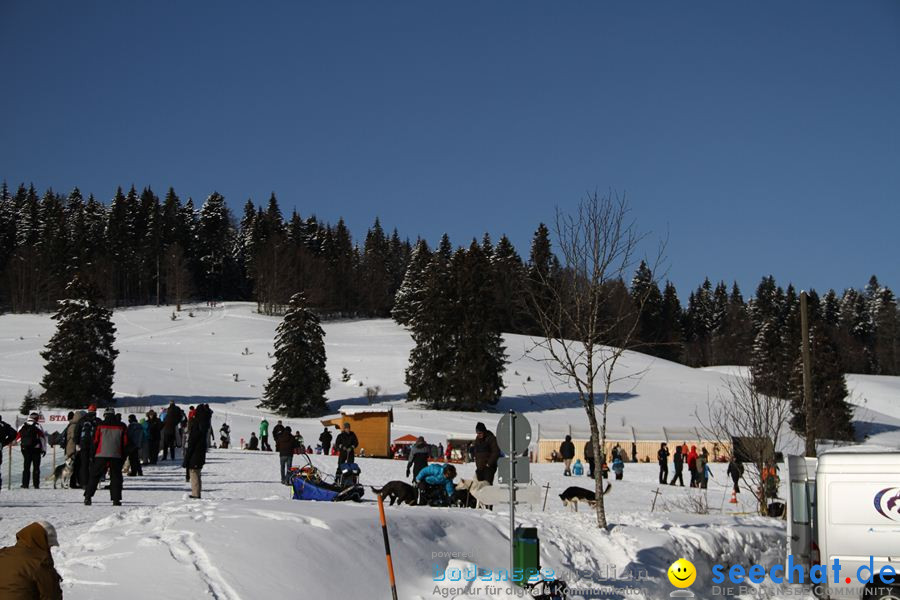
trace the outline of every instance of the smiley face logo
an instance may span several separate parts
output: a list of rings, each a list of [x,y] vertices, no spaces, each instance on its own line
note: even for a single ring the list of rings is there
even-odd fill
[[[696,569],[692,563],[682,558],[672,563],[667,572],[669,580],[674,587],[681,588],[686,588],[692,585],[696,578]]]

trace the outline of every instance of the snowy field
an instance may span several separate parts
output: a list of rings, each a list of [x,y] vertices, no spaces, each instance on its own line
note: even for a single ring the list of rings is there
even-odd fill
[[[19,490],[20,473],[13,464],[13,489],[7,490],[8,455],[4,455],[4,485],[0,497],[0,544],[11,544],[18,529],[33,520],[46,519],[57,525],[61,547],[54,551],[67,598],[83,599],[180,597],[237,600],[274,597],[389,598],[377,508],[370,490],[361,504],[329,504],[293,501],[278,480],[278,457],[269,453],[212,450],[204,472],[204,500],[190,501],[183,471],[172,463],[146,468],[144,478],[126,478],[123,507],[112,507],[102,489],[91,507],[83,507],[79,490]],[[611,531],[597,532],[591,512],[573,513],[563,507],[557,495],[569,485],[591,486],[588,478],[563,478],[560,465],[532,465],[534,484],[549,485],[547,507],[537,505],[517,511],[520,524],[539,527],[542,567],[553,569],[585,598],[667,598],[672,590],[664,572],[676,558],[687,557],[698,569],[696,597],[714,597],[708,583],[712,564],[774,564],[784,557],[784,529],[782,521],[752,516],[752,500],[746,492],[738,505],[730,504],[724,465],[713,465],[714,477],[707,492],[657,485],[655,464],[627,464],[624,482],[615,482],[607,497]],[[197,306],[171,320],[171,308],[144,308],[116,311],[118,357],[115,388],[124,410],[160,408],[173,398],[183,406],[207,401],[213,407],[213,428],[228,420],[235,443],[257,428],[262,412],[255,408],[267,375],[277,319],[256,315],[252,304],[232,303],[212,309]],[[495,413],[437,413],[406,404],[403,373],[412,343],[408,333],[388,320],[325,323],[331,407],[366,404],[365,387],[380,386],[383,405],[395,408],[394,438],[409,432],[437,444],[449,433],[472,433],[478,420],[493,429],[502,411],[512,408],[525,413],[535,428],[563,429],[586,421],[573,391],[550,377],[541,363],[524,355],[532,343],[523,336],[505,336],[510,356],[504,398]],[[474,564],[483,569],[506,569],[508,562],[508,513],[498,505],[495,511],[401,507],[386,510],[400,598],[503,598],[516,596],[484,582],[434,582],[435,573]],[[726,378],[743,376],[737,368],[695,369],[629,352],[622,367],[643,376],[620,383],[609,412],[612,427],[696,427],[694,412],[720,391]],[[38,353],[55,330],[49,315],[4,315],[0,317],[0,412],[10,421],[29,386],[38,392],[44,364]],[[898,447],[900,422],[887,414],[900,414],[900,378],[852,376],[848,379],[859,421],[878,443]],[[361,458],[362,482],[370,486],[405,477],[403,462]],[[317,419],[285,421],[312,443],[323,429]],[[326,473],[334,472],[334,458],[318,456],[313,459]],[[779,590],[764,588],[749,591],[746,597],[778,597]],[[710,513],[697,515],[691,507],[703,493]],[[473,466],[462,465],[460,476],[473,477]],[[352,374],[349,383],[339,380],[343,367]],[[49,474],[50,453],[43,472]]]

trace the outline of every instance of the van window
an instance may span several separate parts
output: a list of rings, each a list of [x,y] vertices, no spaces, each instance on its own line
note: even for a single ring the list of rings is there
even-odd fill
[[[792,522],[798,524],[809,524],[809,518],[807,492],[807,487],[806,482],[791,482],[791,490],[790,497],[792,502],[791,506]]]

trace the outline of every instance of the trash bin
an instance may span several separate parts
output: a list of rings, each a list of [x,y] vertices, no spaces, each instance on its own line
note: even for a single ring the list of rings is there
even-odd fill
[[[513,575],[514,579],[519,578],[515,583],[524,588],[532,576],[538,574],[540,570],[539,559],[539,541],[537,528],[529,527],[516,527],[514,534],[514,565],[515,573],[521,573],[521,576]]]

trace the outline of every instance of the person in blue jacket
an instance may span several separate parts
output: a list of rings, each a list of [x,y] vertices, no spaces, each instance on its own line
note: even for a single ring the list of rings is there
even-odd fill
[[[453,480],[457,474],[454,465],[434,463],[422,469],[416,477],[418,486],[420,499],[428,496],[435,488],[440,489],[445,493],[444,504],[448,504],[455,490],[455,486]],[[428,502],[419,502],[419,504],[424,504]]]

